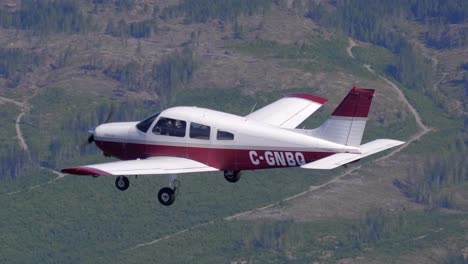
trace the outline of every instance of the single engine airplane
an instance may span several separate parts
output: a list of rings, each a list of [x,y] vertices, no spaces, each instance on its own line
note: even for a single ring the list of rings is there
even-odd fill
[[[103,176],[116,176],[115,186],[124,192],[129,186],[128,175],[170,175],[170,185],[159,190],[158,199],[162,205],[168,206],[174,203],[178,186],[174,174],[215,171],[223,171],[225,179],[229,182],[238,182],[242,170],[252,170],[291,167],[300,167],[306,169],[331,169],[357,161],[365,157],[402,144],[402,140],[378,139],[361,145],[362,138],[375,90],[360,88],[354,85],[347,95],[324,123],[316,129],[296,129],[296,127],[323,105],[328,99],[308,94],[292,94],[245,116],[240,116],[198,107],[174,107],[152,115],[140,122],[124,122],[101,124],[90,132],[89,143],[94,142],[104,155],[115,157],[121,160],[113,162],[75,167],[63,169],[61,172],[78,175]]]

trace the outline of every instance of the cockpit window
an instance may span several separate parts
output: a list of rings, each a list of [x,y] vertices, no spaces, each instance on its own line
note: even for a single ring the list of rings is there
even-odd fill
[[[151,125],[158,116],[161,113],[157,113],[155,114],[150,116],[137,124],[136,126],[141,132],[146,133]]]
[[[192,122],[190,126],[190,138],[198,139],[209,140],[210,138],[210,127],[208,126]]]
[[[152,132],[157,135],[163,135],[179,137],[185,137],[186,131],[186,123],[185,121],[173,119],[169,118],[161,117],[156,124],[153,129]]]

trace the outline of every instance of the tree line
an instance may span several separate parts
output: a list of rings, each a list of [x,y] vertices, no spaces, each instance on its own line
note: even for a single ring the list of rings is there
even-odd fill
[[[0,48],[0,77],[8,79],[7,85],[11,88],[16,87],[23,76],[27,73],[31,71],[40,64],[42,60],[40,56],[32,52],[27,52],[22,49],[16,48]]]
[[[235,21],[240,15],[252,15],[256,13],[260,13],[268,9],[274,1],[270,0],[182,0],[178,5],[170,6],[162,10],[160,16],[163,19],[168,19],[180,17],[183,17],[186,23],[204,23],[211,19],[218,19],[224,21]]]
[[[448,30],[455,23],[462,23],[468,19],[468,2],[459,0],[430,0],[420,1],[416,0],[378,1],[350,0],[334,1],[335,8],[331,9],[318,2],[312,2],[308,7],[305,15],[326,27],[336,28],[348,35],[358,40],[371,43],[388,49],[397,55],[399,59],[395,65],[388,65],[386,72],[410,89],[426,92],[426,87],[430,87],[433,82],[431,78],[433,75],[432,62],[423,56],[419,50],[402,34],[398,24],[403,19],[407,19],[430,25],[430,30],[422,36],[426,40],[426,45],[438,48],[447,48],[465,45],[468,41],[464,29]]]
[[[4,28],[13,28],[27,30],[31,30],[37,33],[79,33],[89,31],[92,29],[92,21],[91,16],[82,13],[76,1],[68,0],[61,0],[57,1],[47,0],[25,0],[21,2],[21,9],[14,11],[0,10],[0,25]]]
[[[439,152],[437,156],[428,157],[424,162],[422,170],[412,169],[409,173],[409,177],[402,179],[395,179],[394,184],[403,194],[415,202],[423,204],[432,209],[437,208],[445,208],[456,209],[460,206],[457,202],[456,194],[450,190],[455,186],[462,185],[468,181],[468,165],[465,159],[467,152],[467,147],[466,142],[463,138],[463,134],[458,134],[453,142],[448,146],[446,150]]]
[[[152,34],[157,32],[158,28],[156,20],[152,19],[134,22],[128,23],[123,19],[119,20],[116,24],[112,19],[108,21],[105,31],[106,34],[116,37],[125,37],[142,38],[146,38],[151,36]]]

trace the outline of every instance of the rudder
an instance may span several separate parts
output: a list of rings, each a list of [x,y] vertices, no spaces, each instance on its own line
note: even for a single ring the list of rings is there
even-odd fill
[[[328,120],[318,128],[312,131],[313,136],[315,136],[325,140],[344,145],[357,147],[360,146],[368,116],[369,111],[375,90],[371,89],[358,88],[355,84],[353,88],[334,111]]]

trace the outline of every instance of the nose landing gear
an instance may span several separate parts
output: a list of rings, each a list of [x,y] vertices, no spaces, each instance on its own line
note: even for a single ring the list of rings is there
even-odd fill
[[[231,183],[235,183],[235,182],[239,181],[239,180],[241,176],[241,172],[239,171],[224,171],[224,177],[227,181]]]

